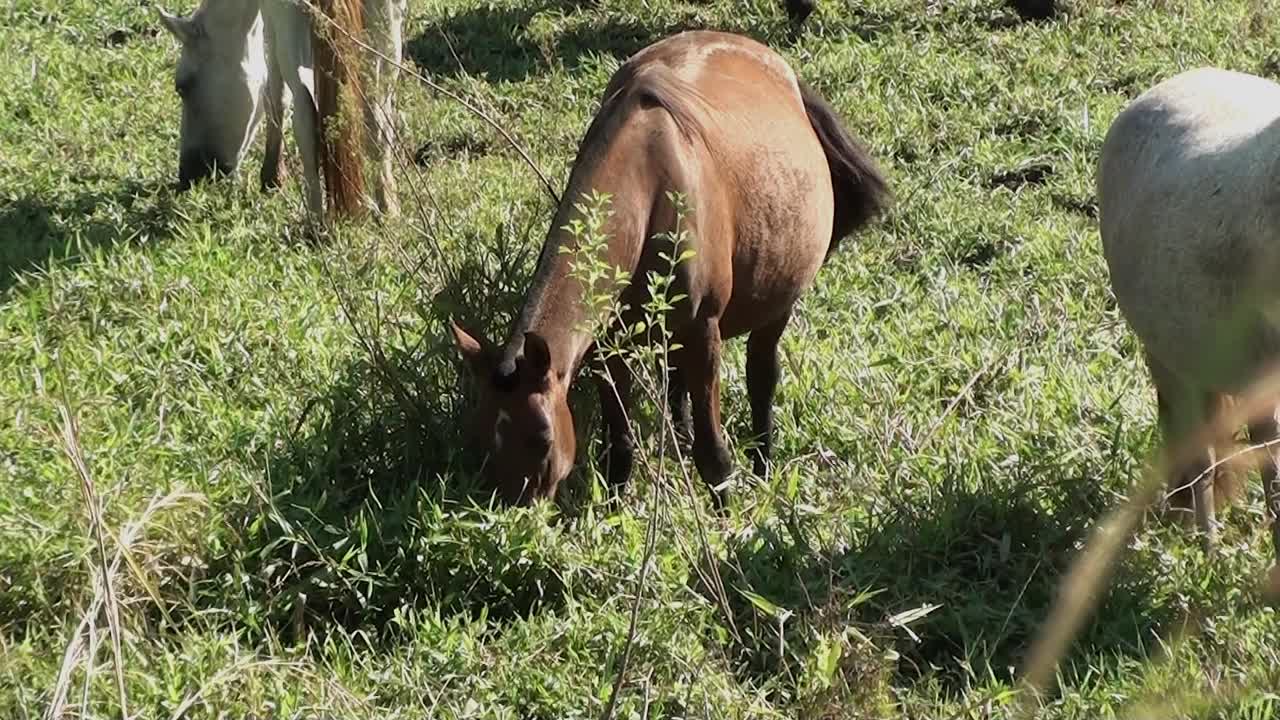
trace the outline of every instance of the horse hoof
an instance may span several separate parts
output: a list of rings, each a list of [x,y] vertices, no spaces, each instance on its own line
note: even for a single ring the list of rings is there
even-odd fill
[[[803,23],[806,18],[816,9],[816,0],[786,0],[786,6],[787,12],[789,17],[793,23],[798,24]]]
[[[709,487],[713,508],[716,514],[721,517],[727,517],[728,513],[728,508],[731,498],[728,477],[719,484]]]
[[[1054,17],[1057,11],[1054,0],[1010,0],[1009,3],[1024,20],[1045,20]]]

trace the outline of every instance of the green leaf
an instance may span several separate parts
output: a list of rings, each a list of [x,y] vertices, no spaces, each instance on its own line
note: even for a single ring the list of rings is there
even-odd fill
[[[772,618],[780,620],[784,620],[792,615],[792,611],[777,605],[764,597],[754,592],[739,588],[738,592],[744,596],[758,610],[763,614]]]

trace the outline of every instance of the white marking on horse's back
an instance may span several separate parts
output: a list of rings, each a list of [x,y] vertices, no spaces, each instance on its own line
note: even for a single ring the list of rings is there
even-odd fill
[[[739,43],[723,42],[708,45],[706,51],[707,57],[719,52],[741,55],[763,66],[787,84],[795,88],[798,96],[799,92],[797,80],[793,70],[781,56],[766,47],[759,48],[751,46],[745,46]]]
[[[791,67],[781,56],[766,46],[754,42],[746,43],[742,37],[730,35],[718,38],[699,47],[692,54],[691,75],[701,71],[703,65],[709,62],[717,54],[735,55],[745,58],[762,66],[771,72],[786,84],[795,88],[798,97],[799,91],[797,79]]]

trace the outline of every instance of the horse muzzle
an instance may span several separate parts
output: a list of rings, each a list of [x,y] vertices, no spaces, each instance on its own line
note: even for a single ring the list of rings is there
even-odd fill
[[[232,168],[218,159],[216,155],[203,149],[182,150],[179,160],[178,192],[184,192],[188,190],[195,184],[216,174],[226,175],[231,173]]]

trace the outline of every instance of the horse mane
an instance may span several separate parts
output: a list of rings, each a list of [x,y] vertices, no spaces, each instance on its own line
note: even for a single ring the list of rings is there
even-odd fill
[[[362,0],[318,0],[317,5],[323,17],[314,18],[311,22],[317,111],[317,144],[320,150],[320,162],[330,214],[346,216],[357,214],[363,207],[364,183],[361,152],[364,126],[363,117],[352,117],[350,109],[359,107],[358,100],[363,96],[356,45],[352,39],[362,35],[364,24]]]
[[[661,107],[672,119],[681,133],[688,140],[700,139],[704,137],[703,123],[696,110],[700,107],[709,107],[709,103],[693,85],[680,78],[668,65],[658,62],[636,65],[626,64],[621,68],[605,92],[605,99],[597,119],[613,120],[628,99],[634,98],[641,107]],[[593,123],[584,140],[584,147],[594,139],[597,123]]]

